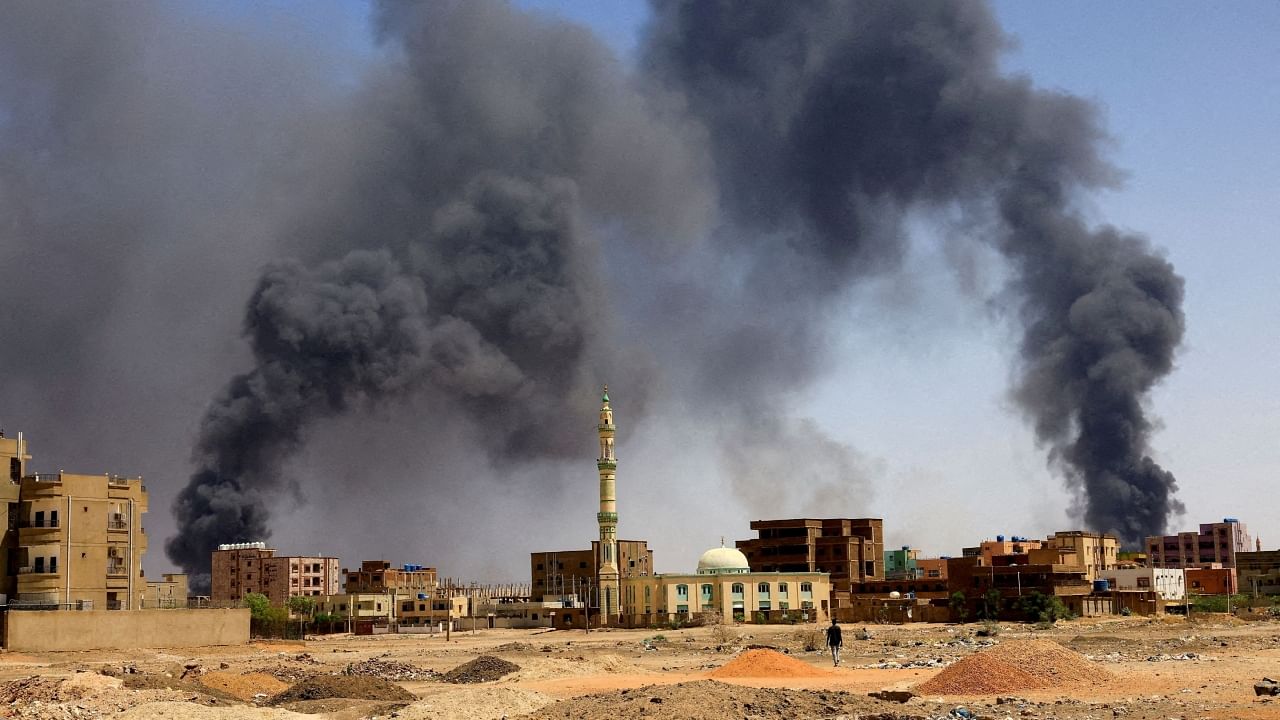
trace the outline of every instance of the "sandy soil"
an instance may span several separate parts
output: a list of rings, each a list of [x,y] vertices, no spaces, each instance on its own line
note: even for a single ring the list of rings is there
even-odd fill
[[[291,643],[255,642],[246,645],[129,652],[0,653],[0,717],[60,718],[205,718],[382,717],[486,720],[540,713],[532,717],[623,717],[629,711],[648,717],[836,717],[935,718],[962,704],[979,717],[1084,719],[1280,718],[1280,698],[1256,698],[1252,685],[1264,676],[1280,677],[1280,622],[1208,616],[1196,620],[1124,618],[1067,621],[1048,631],[1006,623],[995,638],[976,638],[977,625],[866,626],[870,637],[859,641],[849,627],[842,666],[834,669],[825,653],[804,652],[796,628],[786,626],[734,627],[729,639],[706,628],[676,630],[542,631],[486,630],[454,634],[451,640],[419,635],[363,637],[336,636]],[[939,673],[944,667],[996,643],[1018,638],[1047,638],[1086,657],[1100,669],[1101,681],[1078,687],[1045,688],[993,695],[923,696],[902,704],[868,698],[868,693],[885,689],[908,690]],[[518,664],[519,670],[494,683],[455,685],[432,679],[396,680],[395,685],[412,693],[416,700],[328,698],[268,709],[268,692],[315,675],[341,674],[348,665],[374,659],[444,673],[484,654]],[[711,672],[734,659],[748,645],[774,647],[822,672],[812,677],[711,677]],[[104,673],[123,679],[119,684],[88,679]]]

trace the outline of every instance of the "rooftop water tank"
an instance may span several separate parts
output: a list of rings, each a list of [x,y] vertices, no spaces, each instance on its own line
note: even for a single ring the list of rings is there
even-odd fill
[[[1093,581],[1093,592],[1108,592],[1110,588],[1108,580],[1104,579],[1101,579]]]
[[[1224,518],[1223,522],[1226,523],[1239,523],[1239,520],[1236,518]]]
[[[1005,536],[1001,534],[1000,534],[996,536],[997,543],[998,542],[1004,542],[1005,538]]]

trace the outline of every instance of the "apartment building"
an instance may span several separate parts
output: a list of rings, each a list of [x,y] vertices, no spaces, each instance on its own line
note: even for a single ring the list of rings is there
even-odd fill
[[[341,580],[338,558],[326,556],[277,556],[275,549],[268,548],[264,542],[222,544],[211,555],[211,600],[214,604],[239,602],[247,593],[259,593],[267,596],[274,605],[285,605],[292,596],[309,596],[314,597],[339,594]]]
[[[21,433],[15,438],[7,438],[0,429],[0,467],[6,472],[6,482],[0,482],[0,592],[3,596],[3,605],[16,594],[17,566],[11,564],[16,558],[21,480],[26,473],[26,463],[31,459],[27,451],[27,445]]]
[[[1224,518],[1223,522],[1200,524],[1198,532],[1183,532],[1175,535],[1151,536],[1145,540],[1151,567],[1185,568],[1206,567],[1216,563],[1225,568],[1237,568],[1236,554],[1250,551],[1253,543],[1245,525],[1235,518]]]
[[[85,475],[62,473],[26,474],[20,481],[17,521],[16,594],[10,604],[52,606],[81,609],[126,609],[138,607],[146,586],[140,563],[148,544],[140,517],[149,509],[146,490],[141,478],[112,475]]]
[[[981,557],[983,566],[992,566],[994,557],[1025,554],[1033,550],[1037,550],[1046,546],[1046,542],[1035,538],[1016,536],[997,535],[995,540],[984,540],[978,546],[962,548],[962,557]]]
[[[780,572],[785,573],[820,572],[830,574],[833,601],[836,607],[843,606],[856,586],[863,582],[884,579],[883,519],[874,518],[851,519],[843,518],[817,519],[801,518],[795,519],[751,521],[750,528],[758,532],[758,538],[736,542],[736,547],[745,554],[753,572]]]
[[[908,546],[903,546],[898,550],[885,550],[884,555],[884,569],[885,579],[891,580],[904,579],[916,579],[919,575],[919,569],[918,565],[919,551]]]
[[[1109,572],[1117,569],[1120,549],[1118,536],[1105,533],[1095,533],[1077,530],[1056,532],[1047,538],[1046,547],[1074,552],[1079,563],[1084,567],[1087,580],[1092,581],[1105,578]]]
[[[570,594],[595,602],[598,585],[598,571],[601,565],[599,540],[593,540],[589,550],[552,551],[531,553],[531,592],[533,601],[541,602],[546,598],[559,598]],[[617,540],[617,562],[620,579],[648,576],[654,574],[654,553],[648,546],[646,540]]]

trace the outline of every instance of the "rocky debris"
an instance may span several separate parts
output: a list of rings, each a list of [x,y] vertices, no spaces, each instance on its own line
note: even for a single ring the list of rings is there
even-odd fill
[[[455,668],[444,675],[441,679],[448,683],[466,684],[496,681],[508,675],[521,669],[518,665],[490,655],[482,655],[469,662]]]
[[[828,671],[820,669],[803,661],[778,652],[774,650],[761,648],[745,650],[732,660],[711,673],[712,678],[769,677],[784,678],[791,677],[824,677],[830,675]]]
[[[323,673],[317,670],[301,667],[295,664],[253,662],[250,666],[249,672],[261,673],[266,674],[286,683],[294,683],[309,679]]]
[[[904,703],[917,696],[914,692],[897,690],[882,690],[880,691],[868,693],[868,696],[874,698],[891,702]]]
[[[875,663],[856,666],[860,669],[904,669],[927,668],[944,668],[955,662],[941,658],[924,658],[920,659],[899,661],[895,660],[888,660]]]
[[[413,702],[417,697],[399,686],[376,677],[335,675],[319,675],[307,680],[303,681],[267,700],[266,705],[278,706],[301,701],[323,700],[334,698],[402,702]]]
[[[157,701],[180,701],[184,703],[218,704],[217,700],[206,695],[164,690],[150,690],[134,691],[125,689],[120,679],[98,673],[85,672],[63,679],[32,677],[0,683],[0,717],[36,720],[96,720],[100,718],[113,717],[139,704]]]
[[[1275,696],[1280,695],[1280,683],[1273,679],[1264,677],[1262,680],[1254,685],[1255,696]]]
[[[442,675],[434,670],[421,668],[405,663],[377,658],[371,658],[365,661],[350,663],[342,671],[342,675],[375,677],[390,681],[419,680],[433,680],[438,678]]]
[[[1187,652],[1174,655],[1166,654],[1153,655],[1146,658],[1147,662],[1152,662],[1209,660],[1214,659],[1191,652]]]
[[[509,653],[524,652],[533,652],[537,650],[532,644],[518,641],[516,642],[508,642],[493,648],[493,652],[505,652]],[[541,651],[546,652],[551,652],[551,646],[547,645],[542,647]]]

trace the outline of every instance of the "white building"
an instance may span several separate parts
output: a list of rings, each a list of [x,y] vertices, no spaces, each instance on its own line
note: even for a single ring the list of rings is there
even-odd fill
[[[1181,600],[1185,598],[1186,584],[1183,570],[1170,568],[1113,568],[1102,573],[1114,589],[1122,590],[1155,590],[1163,600]]]

